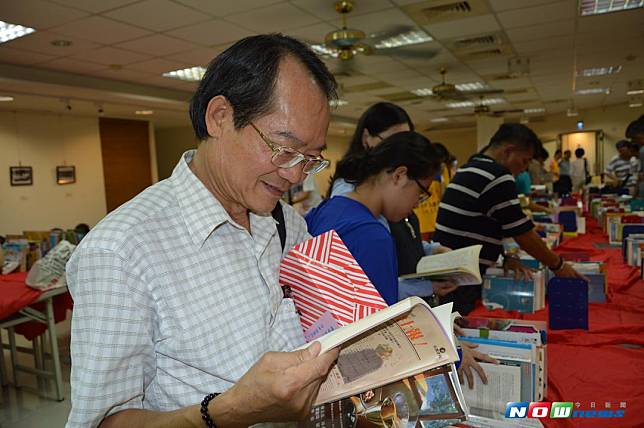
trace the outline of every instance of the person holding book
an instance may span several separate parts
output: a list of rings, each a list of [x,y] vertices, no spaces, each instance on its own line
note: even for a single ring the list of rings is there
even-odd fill
[[[190,116],[200,145],[182,156],[170,178],[155,184],[112,212],[85,236],[66,266],[67,279],[74,302],[72,329],[71,411],[66,427],[178,427],[249,426],[260,423],[300,420],[308,415],[324,378],[337,357],[337,349],[322,353],[319,342],[298,351],[288,352],[304,344],[304,337],[292,300],[284,298],[278,282],[278,268],[287,250],[308,238],[305,221],[290,206],[282,205],[285,245],[281,246],[280,233],[271,214],[285,190],[329,164],[322,156],[330,118],[329,101],[336,98],[336,82],[324,64],[303,42],[278,34],[252,36],[240,40],[217,56],[209,65],[190,103]]]
[[[533,229],[533,223],[522,211],[517,194],[514,177],[526,169],[529,161],[542,145],[532,130],[522,124],[503,124],[492,137],[489,144],[479,153],[473,156],[456,174],[447,189],[439,206],[436,239],[453,249],[482,244],[479,262],[481,275],[488,267],[495,266],[498,258],[503,252],[502,239],[513,238],[522,249],[552,270],[556,276],[569,277],[582,277],[558,255],[549,249]],[[465,316],[474,309],[475,302],[481,297],[481,285],[460,286],[441,300],[454,302],[456,311]],[[518,276],[528,277],[532,272],[516,258],[504,257],[504,268],[515,271]]]

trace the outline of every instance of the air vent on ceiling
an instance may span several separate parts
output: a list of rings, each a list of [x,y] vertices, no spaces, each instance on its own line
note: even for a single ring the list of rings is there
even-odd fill
[[[494,57],[500,56],[504,54],[503,50],[500,48],[495,48],[493,49],[489,49],[480,51],[472,52],[469,53],[464,56],[466,56],[471,60],[477,59],[481,59],[485,58]]]
[[[431,15],[439,14],[452,13],[468,13],[472,11],[472,9],[468,1],[460,1],[458,2],[448,3],[440,5],[428,7],[423,9],[423,13],[431,17]]]
[[[499,39],[494,35],[485,35],[476,37],[459,39],[454,42],[454,46],[457,48],[469,48],[475,46],[484,46],[497,44],[501,43]]]

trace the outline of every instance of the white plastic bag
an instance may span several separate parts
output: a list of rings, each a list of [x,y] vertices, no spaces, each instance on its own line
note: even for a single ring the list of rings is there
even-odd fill
[[[37,260],[30,270],[26,279],[26,284],[31,287],[36,289],[43,290],[58,287],[66,286],[65,266],[76,246],[64,240],[59,243],[51,250],[47,254],[44,258]]]

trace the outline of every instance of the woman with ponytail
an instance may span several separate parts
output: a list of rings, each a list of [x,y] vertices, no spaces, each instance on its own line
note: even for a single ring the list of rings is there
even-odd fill
[[[355,189],[348,193],[328,199],[306,216],[309,232],[315,236],[332,229],[336,231],[387,303],[392,304],[398,301],[398,267],[395,243],[388,228],[378,220],[381,216],[391,222],[398,222],[404,219],[420,201],[428,196],[426,189],[441,165],[435,149],[428,139],[417,133],[408,131],[393,134],[374,147],[346,156],[337,166],[336,173]]]

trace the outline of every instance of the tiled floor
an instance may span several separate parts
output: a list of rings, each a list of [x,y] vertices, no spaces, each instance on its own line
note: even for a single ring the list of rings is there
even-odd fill
[[[9,354],[5,350],[5,359],[6,367],[9,378],[9,385],[2,388],[2,392],[0,400],[0,428],[51,428],[64,427],[70,408],[70,392],[69,377],[70,367],[67,359],[63,357],[63,365],[64,389],[65,401],[59,402],[52,398],[43,398],[38,395],[35,390],[37,384],[35,376],[27,373],[18,373],[20,388],[15,388],[10,371]],[[33,356],[19,353],[19,363],[33,367]],[[49,395],[54,396],[54,385],[52,380],[49,387]],[[49,368],[52,362],[49,361]]]

